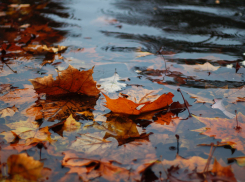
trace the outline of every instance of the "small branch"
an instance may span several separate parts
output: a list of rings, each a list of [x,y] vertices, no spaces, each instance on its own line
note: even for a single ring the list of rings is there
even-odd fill
[[[184,97],[179,87],[177,90],[179,92],[180,92],[184,101],[185,106],[188,110],[189,114],[189,117],[192,117],[189,109],[188,106],[187,102]]]

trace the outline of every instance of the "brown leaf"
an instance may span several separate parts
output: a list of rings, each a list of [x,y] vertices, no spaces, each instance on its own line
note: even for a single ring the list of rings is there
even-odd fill
[[[169,92],[168,94],[163,94],[156,100],[152,102],[148,102],[137,104],[127,99],[119,97],[118,99],[111,99],[107,96],[104,93],[103,95],[105,96],[106,100],[107,101],[105,106],[115,113],[120,113],[132,115],[138,115],[142,113],[157,110],[163,108],[170,105],[172,102],[172,97],[174,96],[173,94]],[[138,110],[137,107],[139,106],[143,106],[142,108]]]
[[[47,96],[45,100],[38,100],[35,105],[32,106],[26,110],[26,113],[28,117],[30,116],[35,117],[35,121],[43,118],[49,121],[54,121],[55,119],[60,120],[62,120],[68,118],[72,113],[73,115],[77,112],[80,112],[88,110],[94,110],[94,107],[98,98],[99,97],[90,97],[85,95],[71,94],[65,94],[67,95],[51,96]]]
[[[57,95],[71,93],[77,93],[84,94],[90,96],[96,96],[98,95],[100,91],[96,88],[96,82],[94,81],[92,76],[93,72],[93,68],[87,71],[80,71],[70,65],[69,66],[66,70],[60,71],[58,72],[58,76],[57,76],[55,81],[52,76],[53,75],[49,75],[42,78],[31,79],[29,80],[33,85],[37,93],[45,93],[48,95]]]
[[[106,114],[107,119],[106,124],[107,122],[107,126],[105,128],[108,130],[103,138],[106,139],[111,137],[115,138],[118,142],[118,144],[119,146],[127,143],[135,141],[136,142],[149,142],[149,135],[152,133],[146,134],[147,133],[142,133],[140,134],[137,128],[137,126],[135,122],[127,117],[117,114]]]
[[[11,176],[18,175],[19,175],[29,180],[36,180],[41,177],[41,173],[44,164],[39,161],[34,160],[32,157],[28,157],[26,153],[22,153],[22,154],[15,155],[11,155],[8,159],[7,161],[8,167],[8,172]]]

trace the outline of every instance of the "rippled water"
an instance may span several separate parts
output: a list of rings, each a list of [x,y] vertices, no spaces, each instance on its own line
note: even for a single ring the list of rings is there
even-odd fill
[[[49,0],[46,8],[37,11],[26,19],[19,20],[20,15],[15,17],[13,21],[19,21],[23,24],[47,24],[59,33],[55,36],[47,37],[38,44],[69,46],[67,50],[62,54],[63,58],[55,57],[51,55],[35,55],[28,60],[26,56],[8,57],[12,64],[1,63],[0,84],[10,84],[14,87],[23,88],[25,84],[30,85],[29,79],[46,76],[50,74],[57,75],[56,70],[65,70],[69,64],[79,69],[89,69],[95,65],[93,77],[97,81],[103,78],[111,77],[115,71],[124,79],[127,86],[126,90],[134,86],[152,90],[163,88],[164,93],[171,92],[176,96],[172,99],[183,104],[183,99],[176,88],[181,88],[185,98],[192,106],[189,111],[193,114],[205,117],[215,117],[228,118],[221,110],[211,108],[212,103],[195,103],[195,98],[191,98],[187,93],[199,94],[211,100],[226,97],[216,92],[220,88],[227,93],[228,89],[238,88],[244,85],[245,47],[245,2],[237,0],[100,0],[77,0],[55,1]],[[204,126],[194,118],[189,118],[179,124],[175,132],[157,130],[156,126],[145,120],[140,121],[137,126],[139,132],[151,133],[149,140],[158,159],[174,160],[177,152],[170,150],[172,146],[176,146],[175,134],[180,135],[180,143],[179,154],[184,157],[199,156],[207,159],[210,148],[196,146],[201,143],[210,143],[218,140],[190,131]],[[214,156],[221,160],[226,164],[229,157],[242,156],[244,151],[234,151],[229,149],[217,148]],[[14,42],[17,37],[11,37],[11,28],[0,27],[0,38],[1,44]],[[0,118],[1,125],[14,122],[20,118],[25,120],[24,112],[28,105],[20,105],[23,109],[19,108],[19,113],[12,117]],[[236,110],[245,114],[244,104],[240,102],[233,104],[223,101],[227,111],[234,114]],[[101,96],[95,107],[94,115],[101,115],[111,112],[106,107],[102,108],[103,100]],[[60,171],[50,179],[56,180],[62,177],[69,170],[61,168],[60,164],[56,164],[53,171]],[[203,64],[207,62],[220,69],[214,71],[208,66],[203,72],[195,69],[196,64]],[[189,114],[187,110],[177,115],[182,118],[187,118]],[[138,57],[139,51],[153,53],[143,57]],[[42,120],[42,127],[54,125],[52,123]],[[33,2],[27,0],[19,3],[25,4],[42,3],[38,1]],[[1,108],[10,107],[7,103],[1,102]],[[84,124],[92,120],[87,118],[79,121]],[[59,129],[52,129],[52,135],[57,135]],[[54,60],[52,64],[43,64],[43,61]],[[52,162],[44,161],[47,167],[52,166]],[[30,150],[28,155],[33,155],[38,151]],[[74,140],[76,136],[68,136],[70,142]],[[10,4],[10,1],[3,1],[2,8],[6,4]],[[108,95],[112,97],[117,97],[118,92]],[[7,22],[0,16],[2,25]],[[237,63],[242,67],[236,72]],[[98,122],[106,122],[106,116]],[[65,146],[62,146],[59,152],[65,151]],[[163,142],[158,141],[161,133]],[[50,159],[50,155],[44,152],[46,157]],[[57,160],[62,160],[61,156],[57,156]],[[169,139],[164,138],[164,134],[168,135]],[[241,181],[245,179],[240,176]]]

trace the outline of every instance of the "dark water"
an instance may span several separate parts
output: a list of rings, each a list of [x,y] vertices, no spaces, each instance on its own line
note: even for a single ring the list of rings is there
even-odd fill
[[[43,1],[25,1],[6,1],[0,2],[0,12],[7,12],[7,6],[14,3],[25,4],[31,4],[37,10],[28,12],[17,11],[16,15],[10,14],[0,16],[0,43],[9,45],[19,40],[20,31],[17,27],[24,24],[37,25],[48,25],[56,33],[40,30],[38,34],[45,33],[45,38],[39,39],[23,38],[23,46],[30,40],[35,44],[43,44],[51,46],[58,45],[68,46],[67,50],[59,55],[48,54],[16,53],[9,51],[4,57],[0,66],[0,84],[7,84],[23,89],[26,85],[31,85],[28,80],[53,74],[55,78],[58,70],[65,70],[69,64],[78,69],[89,69],[95,65],[93,77],[95,81],[112,76],[116,70],[120,77],[124,79],[127,86],[124,90],[137,86],[150,90],[163,89],[162,93],[172,92],[175,96],[173,100],[183,103],[183,99],[176,88],[181,88],[185,98],[191,105],[190,112],[195,115],[205,117],[213,117],[228,118],[221,110],[211,108],[212,102],[202,103],[195,103],[195,99],[190,97],[187,93],[197,94],[211,100],[225,97],[224,93],[228,93],[229,89],[238,88],[244,85],[245,45],[245,2],[236,0],[191,0],[187,1],[173,0],[96,0],[44,1],[48,4],[43,8],[37,9],[37,4],[44,4]],[[207,160],[210,147],[198,147],[197,145],[203,143],[209,144],[219,140],[191,131],[205,126],[194,118],[188,118],[189,113],[186,109],[177,116],[187,120],[182,120],[174,131],[167,131],[159,129],[157,124],[152,123],[155,119],[132,121],[140,134],[144,133],[149,134],[147,144],[142,143],[142,148],[137,149],[134,156],[118,161],[130,168],[129,161],[135,159],[142,159],[148,154],[154,154],[159,159],[174,160],[176,155],[176,141],[175,134],[180,135],[179,155],[186,157],[199,156]],[[93,119],[101,125],[107,121],[117,120],[105,115],[111,111],[103,106],[103,95],[98,100],[93,100],[94,109],[92,118],[86,117],[77,117],[76,120],[82,123],[83,129],[77,133],[71,134],[64,134],[65,139],[60,137],[60,128],[53,127],[50,131],[53,137],[58,139],[54,153],[43,149],[44,166],[53,169],[49,181],[55,181],[65,176],[69,168],[62,168],[60,161],[63,159],[61,153],[67,150],[72,142],[82,133],[94,133],[102,131],[92,127],[86,130],[83,128],[93,124]],[[14,115],[0,118],[2,126],[20,120],[26,120],[25,110],[38,103],[35,99],[33,101],[14,104],[19,108],[19,112]],[[243,151],[220,147],[215,150],[214,156],[224,165],[228,164],[227,158],[245,155]],[[108,160],[114,159],[113,155],[122,149],[123,145],[128,146],[130,140],[118,140],[107,134],[103,138],[109,138],[116,143],[111,153],[94,155],[96,159],[106,158]],[[228,112],[235,114],[235,110],[245,114],[243,102],[232,104],[224,100],[224,106]],[[214,71],[209,67],[203,71],[197,71],[194,65],[207,63],[220,68]],[[38,150],[32,148],[26,151],[30,156],[37,158]],[[42,127],[47,126],[53,126],[53,122],[44,119],[40,122]],[[144,57],[137,57],[139,51],[153,53]],[[2,101],[0,101],[1,109],[13,106]],[[245,170],[238,167],[236,163],[232,163],[233,169]],[[107,95],[116,98],[119,92]],[[245,179],[236,173],[236,177],[241,181]],[[150,150],[140,155],[144,147]],[[221,94],[216,92],[219,88],[223,89]],[[236,64],[240,64],[240,69],[236,70]],[[62,120],[54,120],[55,125]],[[125,155],[134,152],[128,150]],[[50,60],[54,61],[51,63],[43,63]],[[112,125],[117,129],[118,124]],[[75,173],[72,177],[77,180]]]

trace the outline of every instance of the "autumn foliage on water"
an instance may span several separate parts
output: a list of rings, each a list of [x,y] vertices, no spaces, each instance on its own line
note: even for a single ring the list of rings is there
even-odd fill
[[[26,4],[0,3],[0,29],[1,73],[5,83],[0,83],[0,99],[1,103],[0,114],[1,118],[0,127],[0,181],[68,181],[72,180],[89,181],[200,181],[237,181],[243,175],[240,171],[244,171],[244,156],[237,156],[226,160],[235,164],[236,168],[214,157],[214,152],[225,147],[232,151],[236,150],[244,153],[245,140],[244,127],[245,117],[242,112],[230,113],[217,96],[214,100],[207,98],[199,93],[192,93],[179,87],[187,82],[180,70],[171,71],[169,68],[160,70],[151,68],[137,71],[156,84],[160,84],[163,89],[152,89],[127,82],[127,78],[121,79],[116,71],[112,77],[100,79],[94,76],[94,71],[96,64],[88,69],[81,69],[68,64],[64,54],[86,52],[83,48],[73,48],[57,44],[64,39],[67,32],[55,29],[59,24],[41,15],[43,10],[47,11],[54,6],[60,7],[58,3],[51,2],[41,3]],[[226,93],[218,89],[212,95],[222,95],[232,104],[245,101],[244,88],[240,87],[235,90],[230,90]],[[18,74],[24,74],[18,70],[18,65],[25,64],[27,70],[33,69],[27,66],[33,62],[41,67],[35,75],[28,73],[22,85],[18,85]],[[212,104],[212,108],[220,109],[219,117],[205,117],[194,115],[192,111],[204,107],[206,103]],[[210,75],[220,67],[208,63],[202,64],[195,64],[193,70],[197,72],[206,72]],[[160,73],[170,77],[177,82],[177,87],[157,79],[150,79]],[[155,54],[138,49],[136,59],[151,55],[168,54],[160,48]],[[203,147],[206,151],[205,155],[197,155],[201,153],[190,148],[189,144],[194,142],[195,146]],[[180,148],[190,151],[194,154],[182,158]],[[193,132],[192,138],[182,139],[183,132]],[[62,69],[57,67],[62,61],[67,63],[67,67]],[[54,74],[47,74],[41,69],[45,66]],[[193,138],[198,135],[207,136],[196,142]],[[187,101],[186,96],[196,100],[191,104]],[[188,77],[188,81],[198,81],[195,77]],[[109,24],[118,24],[117,20],[110,20]],[[196,129],[188,130],[192,122]],[[187,113],[185,118],[179,116],[183,112]],[[34,60],[39,57],[43,58],[38,63]],[[94,55],[94,50],[86,50]],[[38,17],[40,21],[35,21],[34,17]],[[157,148],[163,149],[159,154]],[[210,139],[220,139],[213,142]],[[173,157],[168,157],[170,152]]]

